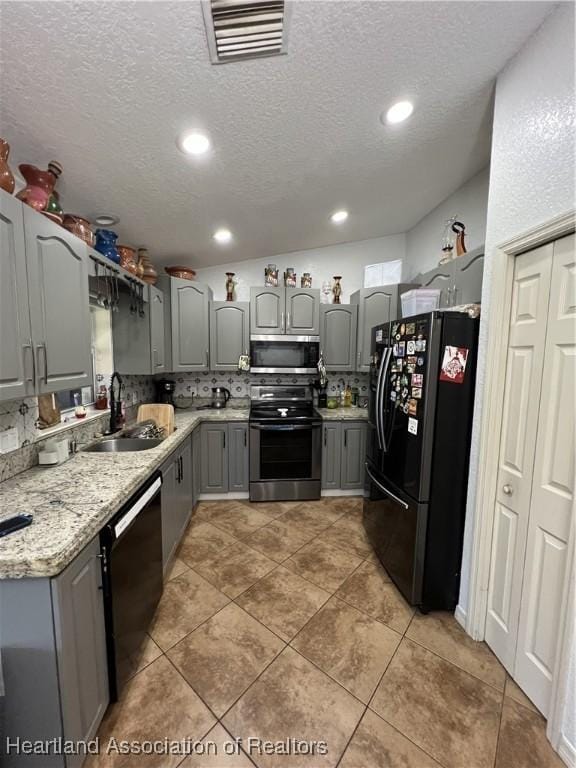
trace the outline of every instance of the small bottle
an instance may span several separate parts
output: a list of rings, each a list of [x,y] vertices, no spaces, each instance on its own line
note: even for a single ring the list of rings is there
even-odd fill
[[[351,390],[350,385],[348,382],[345,389],[344,404],[345,407],[349,407],[351,406],[352,398],[352,394]]]
[[[341,407],[345,407],[345,388],[340,386],[339,391],[339,404]]]

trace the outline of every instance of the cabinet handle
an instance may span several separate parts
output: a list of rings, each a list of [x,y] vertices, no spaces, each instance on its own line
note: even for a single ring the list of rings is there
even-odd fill
[[[23,369],[25,381],[29,382],[33,382],[34,380],[35,367],[34,364],[34,357],[32,344],[30,339],[30,343],[22,345],[23,363]],[[31,354],[32,366],[32,372],[31,376],[26,376],[27,361],[27,357],[26,350],[30,350]]]
[[[454,284],[453,289],[453,300],[452,305],[455,306],[456,306],[457,302],[456,300],[457,294],[457,288],[456,284]]]
[[[284,331],[285,329],[285,316],[283,311],[281,314],[281,330]]]
[[[244,445],[246,448],[247,444],[247,430],[244,430]]]
[[[344,430],[344,447],[347,447],[347,430]]]
[[[289,330],[290,328],[291,320],[291,316],[289,311],[287,314],[286,329]]]
[[[40,371],[40,350],[43,350],[44,360],[44,381],[46,385],[48,382],[48,372],[47,355],[46,344],[42,343],[37,345],[36,349],[37,351],[37,358],[38,368]]]
[[[328,445],[327,444],[327,427],[324,427],[324,446]]]
[[[205,351],[206,367],[209,368],[209,351],[207,348]]]
[[[504,494],[511,496],[513,493],[513,488],[509,484],[505,484],[503,487],[503,490]]]
[[[223,450],[225,450],[226,446],[226,430],[223,430],[222,434],[223,436]]]

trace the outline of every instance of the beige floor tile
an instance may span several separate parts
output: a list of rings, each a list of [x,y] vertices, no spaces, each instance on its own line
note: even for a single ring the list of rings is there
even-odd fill
[[[338,597],[374,618],[386,624],[396,631],[401,633],[405,632],[415,612],[392,583],[382,566],[367,561],[347,579],[337,592]]]
[[[195,750],[195,754],[189,755],[178,768],[253,768],[254,765],[240,748],[232,754],[228,754],[226,746],[234,742],[231,735],[218,723],[208,734]]]
[[[315,539],[309,544],[305,546],[284,562],[284,566],[290,570],[307,579],[330,592],[335,591],[344,581],[362,562],[360,558],[319,540]]]
[[[222,514],[228,512],[238,506],[240,502],[237,500],[218,500],[214,501],[206,501],[200,502],[193,515],[192,521],[208,521],[219,514]]]
[[[247,504],[240,502],[236,502],[235,504],[211,515],[210,522],[231,535],[239,538],[248,534],[269,523],[271,517],[258,509],[258,504]]]
[[[216,720],[201,700],[166,658],[162,656],[133,678],[126,687],[119,702],[111,706],[99,730],[100,741],[103,753],[88,760],[84,768],[170,768],[174,768],[182,761],[182,755],[158,754],[142,756],[137,754],[125,755],[114,753],[105,754],[104,749],[113,736],[118,740],[137,741],[196,739],[201,740],[215,724]]]
[[[231,603],[172,648],[167,655],[177,667],[184,677],[219,718],[248,687],[260,673],[286,645],[279,638],[235,604]]]
[[[220,590],[231,598],[235,598],[276,567],[277,563],[266,557],[262,554],[240,542],[225,548],[217,555],[198,564],[195,569],[206,579]]]
[[[337,521],[331,526],[320,534],[320,539],[362,558],[366,558],[374,552],[366,533],[360,520],[349,516],[345,516]]]
[[[168,582],[164,586],[164,592],[159,604],[149,633],[153,639],[163,650],[167,650],[229,602],[228,598],[195,572],[188,569],[186,572]]]
[[[442,658],[407,639],[403,639],[371,701],[371,708],[403,734],[448,768],[462,768],[467,765],[476,768],[493,768],[501,710],[502,694]]]
[[[264,672],[224,718],[224,725],[234,736],[246,738],[250,736],[273,741],[293,738],[305,742],[326,742],[328,754],[304,755],[262,755],[248,752],[255,763],[263,768],[274,766],[281,768],[322,768],[336,765],[363,712],[363,705],[336,683],[293,650],[288,647]]]
[[[126,679],[131,678],[151,663],[157,658],[162,655],[162,651],[149,635],[146,635],[138,650],[129,657],[123,661],[119,660],[119,666],[123,667],[122,674],[126,673]]]
[[[350,743],[340,763],[338,768],[441,768],[440,764],[429,756],[374,713],[367,710]]]
[[[517,703],[521,704],[537,714],[539,711],[525,693],[520,688],[508,674],[506,677],[505,692],[506,697],[514,699]]]
[[[200,521],[190,527],[183,540],[178,551],[178,557],[190,567],[194,567],[205,560],[217,555],[225,548],[238,542],[236,538],[207,521]]]
[[[187,570],[189,566],[185,563],[178,557],[174,557],[171,562],[165,575],[164,580],[165,582],[177,577],[183,573]]]
[[[341,496],[339,497],[323,497],[323,501],[335,509],[344,513],[344,515],[359,519],[362,519],[363,505],[363,496]]]
[[[314,534],[299,529],[280,518],[259,529],[242,539],[244,543],[256,549],[277,562],[282,562],[313,538]]]
[[[496,762],[496,768],[565,768],[565,764],[554,751],[546,737],[546,722],[542,716],[510,698],[505,698],[504,702]]]
[[[315,615],[291,643],[294,648],[332,677],[358,698],[368,703],[379,681],[402,638],[398,633],[336,598],[331,598]]]
[[[445,612],[439,612],[426,615],[415,614],[407,631],[406,636],[485,682],[502,691],[504,687],[506,676],[506,672],[492,652],[485,643],[475,641],[467,635],[451,613]]]
[[[292,507],[289,505],[296,505],[302,502],[250,502],[247,500],[243,500],[238,503],[247,507],[255,510],[262,514],[266,515],[271,520],[275,519],[282,515]]]
[[[331,505],[320,501],[313,501],[311,502],[302,502],[301,505],[286,512],[282,519],[291,525],[295,526],[297,529],[317,535],[334,523],[343,515],[343,512],[338,510]]]
[[[329,593],[283,567],[279,567],[259,581],[236,600],[245,610],[288,642],[306,623],[329,598]]]

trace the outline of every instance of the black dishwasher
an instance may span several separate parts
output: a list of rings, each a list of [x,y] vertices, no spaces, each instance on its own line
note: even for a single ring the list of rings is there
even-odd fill
[[[100,536],[110,691],[111,700],[116,701],[126,681],[136,667],[148,628],[162,593],[163,581],[161,507],[161,494],[162,476],[158,471],[138,491],[104,528]]]

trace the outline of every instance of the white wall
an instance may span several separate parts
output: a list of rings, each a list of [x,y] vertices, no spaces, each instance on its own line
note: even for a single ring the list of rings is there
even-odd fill
[[[486,168],[464,184],[429,213],[406,233],[406,275],[409,279],[422,271],[426,271],[437,266],[441,254],[442,237],[446,220],[456,215],[466,225],[466,245],[468,252],[485,244],[488,197],[489,169]]]
[[[467,521],[465,535],[460,606],[465,613],[468,603],[472,528],[478,466],[480,426],[488,327],[487,322],[491,295],[492,259],[497,245],[575,207],[574,169],[575,165],[574,42],[574,7],[566,3],[555,10],[498,77],[496,91],[486,237],[486,255],[482,302],[483,318],[481,323],[476,406],[472,446]],[[576,747],[576,729],[573,716],[566,710],[565,738]]]
[[[239,300],[249,300],[249,286],[260,286],[264,284],[264,268],[269,263],[277,264],[281,275],[286,267],[294,267],[297,274],[298,286],[302,272],[311,272],[314,287],[320,289],[323,281],[330,281],[334,275],[342,275],[342,303],[348,303],[350,294],[363,286],[364,266],[394,259],[405,259],[405,234],[399,234],[385,237],[341,244],[304,251],[273,255],[265,259],[258,259],[201,269],[197,273],[197,280],[212,286],[215,300],[224,300],[226,296],[225,287],[225,273],[229,271],[234,272],[237,283],[235,298]]]

